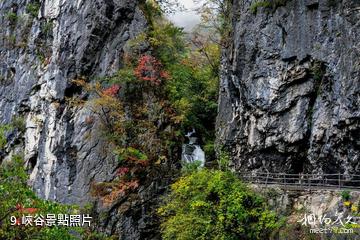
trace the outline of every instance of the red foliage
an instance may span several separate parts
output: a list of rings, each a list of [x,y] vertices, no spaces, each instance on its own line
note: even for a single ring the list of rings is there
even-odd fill
[[[15,226],[16,225],[21,225],[21,221],[22,222],[20,218],[16,218]]]
[[[135,190],[136,189],[139,187],[139,181],[137,180],[133,180],[128,182],[127,182],[124,184],[126,189],[128,190],[129,189]]]
[[[169,78],[169,74],[165,71],[162,70],[162,66],[160,62],[154,57],[147,55],[143,55],[139,60],[138,65],[134,71],[135,76],[140,79],[144,81],[148,81],[156,85],[160,84],[162,79],[167,79]]]
[[[16,206],[16,210],[21,213],[32,214],[36,213],[39,210],[36,208],[24,208],[21,204],[17,204]]]
[[[161,71],[160,74],[161,78],[165,79],[169,79],[170,77],[169,73],[165,71]]]
[[[114,85],[110,87],[103,90],[103,94],[113,97],[115,97],[118,93],[121,88],[119,85],[115,84]]]
[[[128,167],[122,167],[117,170],[117,175],[122,176],[128,173],[130,170]]]

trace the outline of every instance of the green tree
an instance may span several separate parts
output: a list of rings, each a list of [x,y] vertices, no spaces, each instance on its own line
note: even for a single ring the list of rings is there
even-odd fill
[[[228,0],[213,0],[201,1],[202,7],[197,10],[201,14],[202,20],[200,26],[199,26],[202,31],[207,34],[207,38],[215,43],[224,47],[228,47],[229,39],[232,29],[231,23],[232,15],[232,1]]]
[[[140,98],[139,93],[144,92],[154,92],[163,103],[170,103],[168,110],[176,116],[169,116],[176,124],[176,132],[181,132],[182,137],[190,130],[195,128],[197,133],[201,136],[200,143],[207,146],[205,147],[207,159],[214,159],[215,153],[214,148],[215,130],[215,122],[217,111],[218,85],[220,58],[220,46],[216,43],[210,41],[207,37],[196,35],[190,37],[181,29],[165,19],[158,7],[154,1],[146,1],[142,6],[143,11],[147,18],[149,23],[148,30],[129,43],[124,59],[124,67],[115,75],[102,79],[102,84],[118,84],[123,87],[125,95],[130,96],[125,102],[129,102],[137,98],[136,105],[139,105]],[[166,73],[161,85],[157,84],[143,88],[144,83],[139,78],[139,62],[146,57],[157,60],[161,69],[160,73]],[[150,46],[150,50],[147,55],[141,54],[141,50],[144,46]],[[144,64],[146,69],[154,69],[154,66],[150,64]]]
[[[6,146],[7,142],[6,133],[12,129],[12,126],[8,124],[6,125],[0,125],[0,150],[1,150]]]
[[[88,229],[71,227],[59,227],[55,226],[49,227],[23,226],[25,225],[13,226],[11,224],[15,217],[19,222],[23,214],[34,216],[39,215],[46,216],[46,214],[80,214],[80,210],[78,207],[70,205],[64,205],[40,199],[35,194],[27,184],[28,176],[23,166],[24,164],[22,158],[19,156],[14,156],[10,162],[5,162],[0,165],[0,240],[28,240],[32,239],[43,240],[60,240],[85,239],[92,234]],[[106,239],[98,237],[93,239]]]
[[[163,206],[157,211],[162,218],[161,230],[162,229],[163,238],[172,240],[177,239],[181,240],[204,239],[224,239],[228,240],[243,239],[266,239],[281,226],[281,222],[273,212],[266,208],[266,201],[247,187],[231,173],[217,170],[208,170],[204,169],[192,173],[181,178],[171,186],[171,192],[165,199]]]

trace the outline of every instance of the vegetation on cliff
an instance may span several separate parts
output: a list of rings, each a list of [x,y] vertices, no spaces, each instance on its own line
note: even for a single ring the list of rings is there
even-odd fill
[[[208,157],[214,159],[215,120],[217,109],[218,76],[220,52],[220,46],[209,41],[205,41],[199,35],[191,36],[191,42],[181,28],[175,26],[163,17],[159,7],[154,1],[148,1],[141,6],[150,24],[148,30],[129,42],[123,57],[123,67],[115,74],[94,81],[84,78],[74,80],[75,84],[79,85],[91,95],[90,100],[84,102],[101,122],[105,136],[113,148],[118,160],[117,177],[112,182],[102,183],[94,183],[93,194],[100,197],[105,203],[110,204],[118,198],[132,191],[136,191],[140,185],[151,178],[153,172],[160,171],[169,173],[177,171],[181,152],[181,145],[187,132],[194,128],[201,137],[201,143],[205,145]]]
[[[253,192],[231,173],[226,171],[202,169],[182,177],[171,186],[171,193],[166,197],[164,205],[158,210],[163,219],[161,226],[164,239],[252,239],[268,239],[270,235],[282,225],[274,212],[270,211],[266,206],[266,200]]]
[[[72,205],[64,205],[53,202],[40,199],[36,195],[27,184],[28,176],[24,168],[24,162],[20,156],[14,155],[11,161],[4,163],[0,165],[0,240],[21,240],[26,239],[49,240],[64,240],[79,239],[80,235],[84,239],[105,239],[100,235],[92,231],[88,228],[79,227],[70,227],[65,225],[61,226],[54,223],[59,215],[78,215],[82,214],[84,210]],[[55,219],[53,226],[45,226],[44,219]],[[89,214],[85,212],[83,214]]]

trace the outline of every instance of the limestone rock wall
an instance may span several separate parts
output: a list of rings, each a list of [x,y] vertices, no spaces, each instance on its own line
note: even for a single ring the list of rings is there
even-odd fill
[[[84,78],[91,81],[103,76],[110,75],[121,68],[124,54],[128,49],[127,43],[148,28],[141,7],[143,1],[129,0],[4,0],[0,2],[0,125],[12,122],[15,116],[24,118],[24,130],[14,129],[6,136],[8,143],[5,148],[0,149],[0,163],[10,159],[11,154],[23,153],[30,175],[30,183],[37,195],[45,199],[54,200],[58,202],[84,205],[88,203],[95,203],[91,214],[98,231],[124,239],[159,239],[159,223],[154,211],[171,178],[159,173],[153,173],[145,184],[139,187],[138,192],[119,199],[107,207],[91,195],[92,183],[106,182],[114,179],[118,166],[118,162],[113,155],[113,149],[105,139],[99,122],[87,106],[77,104],[78,100],[85,100],[91,97],[72,81]]]
[[[13,116],[21,116],[25,118],[26,129],[23,139],[12,139],[16,136],[9,136],[9,144],[7,150],[2,151],[2,156],[9,155],[16,144],[24,143],[16,149],[23,151],[31,174],[30,181],[36,193],[44,198],[66,203],[77,203],[84,204],[88,200],[91,182],[105,181],[113,178],[116,165],[111,153],[112,149],[105,144],[100,136],[96,122],[89,121],[90,112],[72,103],[71,98],[82,92],[71,81],[83,77],[90,79],[112,73],[120,68],[126,42],[145,29],[146,21],[138,7],[139,2],[131,0],[79,0],[75,1],[63,0],[28,1],[24,0],[5,0],[0,2],[0,42],[0,123],[10,123]],[[28,9],[37,5],[41,8],[37,11],[32,11]],[[80,95],[79,98],[87,98]]]
[[[223,51],[222,69],[220,86],[219,111],[217,122],[217,137],[219,145],[224,146],[229,150],[234,168],[240,171],[255,170],[278,172],[351,173],[359,173],[360,137],[360,2],[356,0],[329,1],[325,0],[287,0],[283,7],[278,4],[272,9],[259,7],[254,11],[255,0],[233,1],[232,24],[233,32],[228,46]]]

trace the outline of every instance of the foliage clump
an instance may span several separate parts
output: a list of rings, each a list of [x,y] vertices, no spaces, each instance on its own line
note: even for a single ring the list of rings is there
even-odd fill
[[[192,173],[181,178],[171,186],[171,192],[166,198],[163,206],[157,211],[163,220],[161,226],[163,239],[266,239],[281,226],[281,221],[276,217],[275,213],[267,209],[265,200],[247,187],[230,172],[203,169]]]
[[[1,150],[6,146],[7,142],[7,132],[9,132],[12,128],[13,127],[9,124],[4,124],[6,125],[0,125],[0,150]]]
[[[206,1],[203,1],[200,9],[198,10],[201,15],[201,19],[202,19],[201,23],[199,27],[209,33],[207,38],[218,45],[220,45],[224,48],[228,48],[230,43],[232,32],[233,6],[233,1],[229,0],[210,0]]]
[[[24,133],[26,129],[24,117],[20,116],[15,116],[14,118],[13,116],[11,123],[7,124],[1,124],[0,127],[0,150],[3,150],[5,147],[8,141],[8,135],[14,130],[16,130],[20,132],[20,133]]]
[[[19,17],[18,16],[15,12],[9,11],[6,15],[7,20],[9,21],[10,25],[14,26],[16,23]]]
[[[22,133],[24,133],[26,130],[26,125],[25,118],[22,116],[15,116],[12,118],[11,125],[12,127]]]
[[[138,66],[135,68],[134,73],[137,78],[142,80],[144,81],[148,81],[156,85],[159,85],[163,79],[165,79],[169,78],[168,74],[166,71],[162,70],[162,67],[160,63],[155,57],[147,55],[143,55],[139,60]]]
[[[344,201],[349,201],[351,196],[350,191],[348,190],[344,190],[341,192],[341,196]]]
[[[256,14],[258,10],[258,8],[265,8],[270,9],[274,11],[278,8],[278,7],[286,5],[286,1],[288,0],[266,0],[262,1],[262,0],[261,1],[257,1],[251,4],[250,9],[250,11],[254,14]]]
[[[110,203],[117,197],[136,190],[152,173],[165,168],[173,169],[181,154],[181,145],[187,132],[194,128],[200,136],[200,144],[206,145],[206,156],[214,156],[215,121],[217,108],[218,77],[220,61],[220,48],[217,44],[197,38],[192,45],[187,39],[184,30],[175,26],[163,17],[159,7],[155,1],[145,1],[140,5],[149,23],[148,30],[129,42],[125,48],[123,59],[123,68],[113,75],[101,78],[93,84],[89,84],[85,79],[75,80],[76,84],[82,86],[91,96],[86,104],[103,125],[105,136],[111,145],[118,160],[117,178],[111,183],[94,183],[94,195],[101,195],[104,201]]]
[[[38,14],[40,9],[40,3],[36,2],[32,3],[28,3],[26,6],[26,12],[30,14],[33,17],[37,17]]]
[[[28,175],[23,167],[23,162],[20,156],[14,156],[11,162],[6,162],[0,165],[0,239],[77,239],[70,234],[68,230],[76,230],[71,228],[50,227],[22,226],[11,226],[10,217],[14,216],[19,219],[22,217],[21,209],[26,209],[41,215],[46,216],[46,214],[71,214],[75,212],[75,207],[71,206],[62,205],[39,199],[30,188],[27,184]]]
[[[117,199],[137,190],[140,184],[144,183],[150,169],[156,168],[163,162],[168,162],[177,155],[172,152],[171,145],[175,142],[176,134],[173,126],[175,126],[173,111],[164,91],[164,87],[167,74],[159,60],[150,55],[142,55],[137,61],[132,57],[128,57],[127,66],[113,76],[102,79],[94,84],[89,84],[83,79],[74,80],[76,84],[81,86],[94,96],[87,104],[100,122],[103,127],[105,139],[110,143],[113,152],[118,160],[116,178],[112,182],[94,183],[92,189],[93,196],[101,197],[103,204],[109,205]]]

